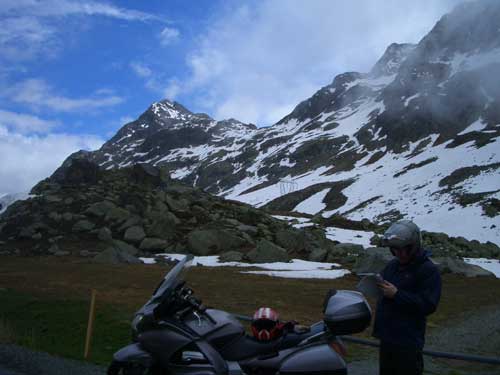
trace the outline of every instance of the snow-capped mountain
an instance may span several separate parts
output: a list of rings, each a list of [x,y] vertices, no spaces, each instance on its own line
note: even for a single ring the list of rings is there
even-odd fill
[[[295,210],[328,217],[338,213],[357,220],[365,218],[378,222],[404,216],[413,219],[425,229],[500,244],[500,43],[500,1],[485,0],[465,3],[443,17],[418,44],[391,44],[369,73],[349,72],[336,76],[332,82],[301,103],[287,116],[271,127],[260,128],[234,120],[217,121],[204,114],[194,114],[179,104],[166,101],[155,103],[135,121],[127,124],[98,151],[78,155],[93,159],[105,168],[117,168],[140,162],[169,166],[173,177],[228,198],[278,210]]]

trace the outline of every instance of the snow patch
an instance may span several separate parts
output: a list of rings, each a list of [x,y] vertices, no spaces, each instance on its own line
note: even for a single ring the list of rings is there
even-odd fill
[[[304,271],[300,270],[294,271],[249,271],[241,272],[248,274],[265,275],[273,277],[285,278],[306,279],[335,279],[340,278],[350,273],[350,271],[343,269],[339,269],[337,270],[324,270]]]
[[[418,93],[409,97],[405,100],[404,106],[407,107],[410,102],[414,99],[419,97],[420,95],[420,93]]]
[[[316,279],[333,279],[342,277],[351,272],[344,269],[337,269],[341,265],[334,263],[311,262],[298,259],[294,259],[287,263],[282,262],[268,263],[258,263],[258,264],[239,262],[226,262],[224,263],[219,261],[219,256],[195,256],[192,263],[195,266],[199,265],[207,267],[224,267],[247,268],[259,268],[265,271],[241,271],[241,273],[248,273],[260,275],[266,275],[274,277],[289,278]],[[186,254],[157,254],[158,257],[163,257],[170,260],[180,260],[184,258]],[[141,260],[146,264],[152,264],[156,263],[154,258],[143,258]]]
[[[480,131],[484,129],[485,128],[487,124],[485,123],[483,119],[479,118],[479,119],[470,124],[468,127],[461,132],[456,135],[463,135],[472,132],[476,131]]]
[[[375,234],[374,232],[352,230],[333,227],[326,227],[326,237],[331,240],[336,241],[343,243],[349,243],[361,245],[366,248],[368,247],[372,247],[370,240]]]
[[[500,278],[500,260],[495,259],[477,258],[463,258],[466,263],[475,265],[479,266],[484,269],[491,272],[498,278]]]
[[[293,210],[293,211],[305,213],[310,214],[314,214],[324,209],[326,205],[323,201],[326,195],[327,195],[331,188],[327,188],[314,194],[297,205]]]

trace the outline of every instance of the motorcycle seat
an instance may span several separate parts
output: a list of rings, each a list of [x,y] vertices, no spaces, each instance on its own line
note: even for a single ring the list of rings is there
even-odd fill
[[[302,341],[324,330],[324,325],[322,321],[311,326],[309,330],[305,332],[288,332],[285,335],[270,341],[257,341],[254,337],[247,335],[243,335],[219,349],[220,353],[224,359],[234,361],[261,356],[273,355],[281,350],[293,347],[297,345]]]

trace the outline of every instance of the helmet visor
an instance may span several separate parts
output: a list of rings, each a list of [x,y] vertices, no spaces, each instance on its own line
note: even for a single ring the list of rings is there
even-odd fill
[[[261,319],[254,321],[252,324],[258,331],[263,330],[271,331],[274,327],[275,328],[277,323],[274,321],[267,319]]]
[[[383,247],[396,248],[403,248],[407,246],[408,244],[408,240],[407,238],[403,238],[396,235],[384,235],[381,240],[381,244]]]

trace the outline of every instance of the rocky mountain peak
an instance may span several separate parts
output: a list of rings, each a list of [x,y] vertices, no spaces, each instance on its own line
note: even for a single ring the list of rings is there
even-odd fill
[[[370,74],[376,78],[377,77],[396,74],[402,63],[415,48],[416,46],[415,44],[403,43],[404,44],[392,43],[386,50],[382,57],[380,58],[371,70]]]
[[[165,99],[161,101],[153,103],[149,109],[154,115],[161,119],[172,119],[183,120],[188,117],[193,115],[193,113],[177,102],[173,102]]]
[[[416,64],[422,61],[445,62],[443,63],[452,62],[455,58],[458,64],[464,56],[471,56],[490,51],[500,48],[500,30],[499,26],[500,14],[500,2],[495,0],[478,1],[466,2],[457,6],[451,13],[445,15],[439,20],[431,31],[422,39],[418,45],[417,53],[415,54]]]

